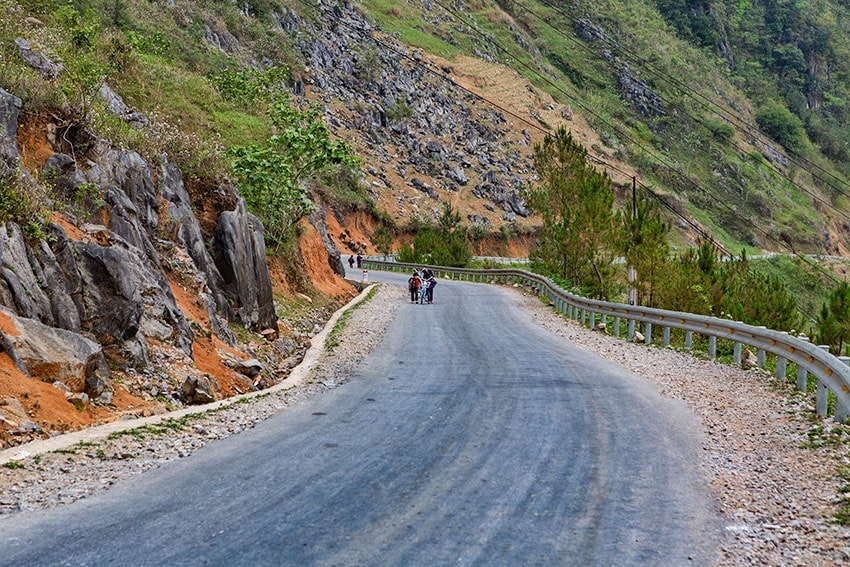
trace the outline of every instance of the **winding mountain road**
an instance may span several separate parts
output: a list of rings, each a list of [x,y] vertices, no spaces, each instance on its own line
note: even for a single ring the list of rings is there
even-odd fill
[[[62,507],[0,519],[0,565],[710,565],[722,527],[705,481],[695,466],[700,448],[693,417],[682,404],[662,398],[640,378],[543,330],[516,306],[507,292],[494,286],[441,281],[436,289],[434,305],[403,304],[383,343],[368,356],[349,383],[287,410],[241,434],[210,444],[188,457],[118,485],[102,495]],[[402,285],[407,276],[371,273],[371,278]]]

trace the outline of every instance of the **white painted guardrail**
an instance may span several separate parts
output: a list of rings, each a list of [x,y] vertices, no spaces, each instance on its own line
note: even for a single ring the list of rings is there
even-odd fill
[[[633,339],[637,323],[643,324],[645,344],[651,344],[653,329],[659,328],[663,336],[663,346],[669,346],[671,328],[685,331],[685,348],[690,351],[694,334],[708,337],[708,357],[715,359],[717,338],[733,342],[733,360],[740,365],[743,344],[757,351],[758,366],[764,368],[767,353],[776,356],[776,377],[784,381],[788,361],[797,365],[796,388],[805,392],[809,373],[817,379],[816,410],[818,415],[825,416],[828,410],[828,391],[835,396],[835,420],[843,422],[847,419],[850,406],[850,358],[835,356],[828,352],[828,347],[815,345],[802,338],[765,328],[719,318],[588,299],[565,291],[548,278],[524,270],[508,269],[492,269],[486,270],[430,266],[436,277],[470,282],[516,284],[532,287],[549,300],[559,312],[592,328],[599,322],[611,322],[613,335],[620,336],[622,324],[626,326],[628,340]],[[410,273],[424,265],[364,259],[363,267],[375,270]]]

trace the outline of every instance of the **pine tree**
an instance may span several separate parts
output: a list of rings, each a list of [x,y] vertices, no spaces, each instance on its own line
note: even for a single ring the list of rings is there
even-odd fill
[[[539,244],[532,257],[546,270],[559,276],[592,297],[607,299],[611,294],[614,283],[613,252],[619,217],[614,211],[614,191],[609,177],[588,164],[586,149],[575,141],[563,125],[535,146],[535,168],[542,180],[539,185],[525,192],[525,198],[533,209],[542,216],[543,224]]]

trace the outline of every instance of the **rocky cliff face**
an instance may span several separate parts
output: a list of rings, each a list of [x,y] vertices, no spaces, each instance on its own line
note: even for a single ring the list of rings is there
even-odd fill
[[[531,215],[518,190],[533,177],[529,133],[510,124],[507,116],[455,83],[450,65],[437,66],[434,59],[413,51],[371,25],[354,5],[346,2],[322,6],[321,25],[306,20],[287,7],[273,14],[279,27],[291,37],[306,65],[302,77],[293,84],[293,90],[324,102],[325,119],[335,133],[354,139],[362,154],[369,156],[366,174],[373,198],[402,222],[413,218],[432,219],[440,214],[439,202],[464,201],[463,210],[479,211],[478,218],[492,226],[515,222],[517,218]]]
[[[213,234],[205,235],[195,214],[180,170],[165,158],[151,164],[135,152],[113,148],[104,140],[94,140],[84,154],[74,157],[58,151],[47,159],[43,179],[49,179],[56,200],[85,188],[96,196],[83,212],[90,222],[55,214],[47,228],[48,238],[33,243],[15,223],[0,227],[0,345],[21,373],[52,383],[81,408],[90,403],[111,404],[116,390],[113,372],[159,378],[153,394],[175,404],[201,402],[275,381],[270,371],[257,378],[259,362],[243,373],[237,360],[248,357],[230,348],[228,358],[237,380],[227,388],[200,363],[198,340],[220,345],[219,353],[237,344],[230,323],[238,325],[274,341],[279,333],[261,224],[227,186],[216,189],[233,194],[234,209],[221,211]],[[7,175],[27,177],[18,152],[17,129],[21,100],[0,88],[0,168]],[[20,431],[39,432],[41,427],[32,424],[27,428],[3,413],[3,407],[19,402],[8,398],[0,402],[0,445],[10,423]],[[200,313],[191,321],[173,293],[179,289]],[[182,360],[189,369],[182,376],[162,366],[166,360]],[[289,338],[273,348],[282,359],[298,347]]]

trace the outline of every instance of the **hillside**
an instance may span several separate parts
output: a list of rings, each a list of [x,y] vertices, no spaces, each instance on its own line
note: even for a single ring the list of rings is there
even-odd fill
[[[488,60],[512,66],[537,88],[552,95],[558,105],[571,105],[572,115],[587,122],[596,136],[584,138],[594,157],[607,164],[615,180],[637,173],[638,180],[681,213],[681,228],[693,219],[734,252],[744,246],[767,250],[844,253],[847,241],[847,119],[844,103],[847,87],[847,9],[831,1],[812,6],[780,2],[739,3],[725,2],[544,2],[468,3],[464,10],[442,2],[414,3],[402,14],[377,2],[365,2],[375,19],[409,43],[454,59],[461,53],[474,53]],[[501,102],[498,90],[485,94],[490,101]]]
[[[444,3],[436,0],[336,2],[250,0],[241,4],[205,1],[0,0],[0,211],[2,338],[0,393],[4,443],[193,402],[196,390],[215,399],[282,379],[326,314],[354,291],[341,278],[340,253],[375,252],[374,233],[383,226],[401,243],[439,216],[445,203],[460,211],[480,252],[524,256],[540,222],[521,195],[535,181],[534,145],[564,124],[617,185],[619,206],[628,206],[633,176],[640,191],[658,200],[673,226],[674,251],[708,234],[728,250],[845,254],[850,247],[846,93],[850,16],[845,8],[826,0],[806,11],[790,3],[572,1],[554,4],[545,1]],[[35,357],[20,335],[87,351],[87,358]]]

